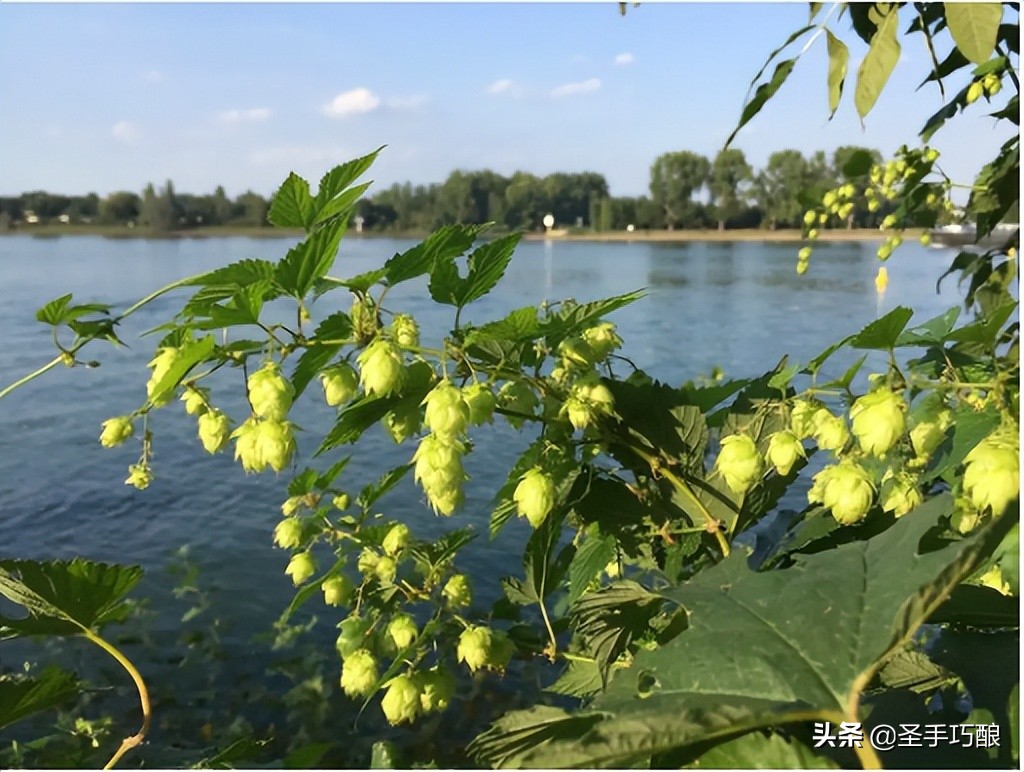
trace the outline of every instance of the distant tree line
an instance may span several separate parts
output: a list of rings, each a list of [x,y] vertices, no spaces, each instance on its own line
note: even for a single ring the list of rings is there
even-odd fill
[[[508,177],[490,170],[453,171],[444,182],[427,184],[397,183],[360,201],[353,215],[362,230],[386,232],[427,231],[446,224],[493,222],[510,230],[539,230],[547,213],[553,216],[557,226],[602,231],[634,229],[775,228],[798,227],[809,202],[800,198],[799,191],[823,191],[842,183],[842,167],[854,152],[865,149],[880,163],[878,151],[844,145],[829,157],[820,150],[808,156],[791,148],[771,153],[763,170],[753,170],[741,149],[729,148],[711,158],[686,150],[664,153],[654,160],[650,170],[649,196],[613,197],[603,174],[558,172],[541,177],[520,170]],[[251,190],[231,200],[220,186],[210,195],[178,194],[169,180],[159,189],[150,183],[140,195],[122,190],[108,195],[65,196],[36,191],[0,199],[0,224],[65,222],[136,226],[161,231],[217,225],[265,226],[269,201]],[[869,212],[866,201],[857,201],[845,224],[849,228],[876,226],[888,212],[887,206]]]

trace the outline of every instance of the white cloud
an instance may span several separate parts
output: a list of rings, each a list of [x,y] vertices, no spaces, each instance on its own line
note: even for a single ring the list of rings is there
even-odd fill
[[[261,122],[267,120],[271,114],[271,110],[267,108],[251,108],[242,110],[236,109],[226,110],[219,113],[218,118],[221,122],[228,123],[240,123]]]
[[[156,70],[150,70],[142,76],[143,80],[150,83],[156,83],[161,81],[164,79],[164,75],[160,71]]]
[[[380,106],[381,102],[380,98],[364,86],[339,94],[322,108],[323,113],[331,117],[345,117],[350,115],[368,113]]]
[[[514,82],[510,79],[500,79],[490,84],[485,90],[485,93],[491,95],[498,95],[511,92],[514,86]]]
[[[111,132],[112,136],[117,140],[121,142],[128,143],[134,142],[138,138],[139,132],[137,127],[133,124],[127,121],[120,121],[112,127]]]
[[[401,110],[410,110],[418,108],[424,105],[429,101],[429,97],[425,95],[414,95],[414,96],[403,98],[394,98],[386,101],[386,106],[392,109]]]
[[[633,54],[628,52],[618,54],[615,58],[613,62],[617,65],[628,65],[634,62],[635,58]]]
[[[597,78],[592,78],[585,81],[565,84],[555,88],[550,92],[550,96],[554,98],[559,98],[568,96],[596,92],[601,86],[601,81]]]

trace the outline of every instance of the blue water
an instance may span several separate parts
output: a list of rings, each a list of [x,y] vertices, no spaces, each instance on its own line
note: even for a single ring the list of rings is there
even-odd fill
[[[142,564],[148,575],[138,594],[155,597],[149,628],[155,637],[179,630],[181,608],[169,602],[166,566],[175,548],[191,543],[205,585],[219,593],[224,645],[236,679],[259,659],[246,659],[254,634],[265,631],[294,594],[284,570],[288,556],[270,543],[288,477],[246,476],[228,454],[208,457],[195,438],[195,422],[177,403],[153,416],[155,481],[143,493],[123,484],[139,443],[104,450],[97,441],[102,420],[131,411],[145,399],[146,365],[159,336],[140,338],[141,333],[170,319],[189,292],[179,291],[156,301],[124,322],[119,332],[127,348],[93,344],[81,356],[102,361],[100,368],[56,368],[0,402],[0,556],[45,559],[80,555],[97,560]],[[961,301],[952,282],[937,297],[934,282],[953,254],[908,243],[889,263],[889,290],[880,298],[875,291],[876,243],[820,245],[807,276],[795,275],[795,247],[768,243],[621,244],[528,242],[521,245],[498,289],[465,310],[464,322],[483,323],[524,305],[571,297],[583,302],[646,287],[646,298],[611,315],[625,341],[623,354],[661,380],[674,384],[721,367],[729,378],[757,375],[773,367],[783,353],[802,361],[899,304],[915,307],[920,322]],[[34,238],[0,237],[0,387],[47,362],[54,355],[47,327],[35,321],[34,310],[54,297],[73,291],[76,302],[104,302],[121,309],[163,284],[243,258],[280,258],[293,239],[118,240],[95,237]],[[450,520],[433,516],[410,477],[378,504],[382,511],[408,520],[417,536],[432,537],[452,528],[473,525],[481,535],[459,566],[473,577],[480,599],[499,597],[501,576],[521,573],[520,554],[529,526],[513,520],[493,543],[486,540],[490,500],[517,454],[532,439],[500,424],[474,434],[475,449],[465,462],[470,478],[465,509]],[[413,443],[397,446],[377,427],[365,435],[341,481],[353,491],[413,454]],[[423,281],[414,281],[389,292],[386,307],[417,316],[425,343],[438,340],[451,325],[453,309],[432,304]],[[331,275],[351,276],[374,267],[415,242],[384,239],[346,240]],[[305,430],[299,440],[299,464],[305,464],[334,414],[313,382],[292,415]],[[239,420],[244,417],[241,372],[224,368],[213,382],[213,400]],[[312,309],[316,320],[351,303],[337,292],[325,297]],[[853,357],[843,354],[825,368],[826,375],[840,375]],[[325,466],[343,455],[341,448],[313,462]],[[333,618],[322,635],[333,640]]]

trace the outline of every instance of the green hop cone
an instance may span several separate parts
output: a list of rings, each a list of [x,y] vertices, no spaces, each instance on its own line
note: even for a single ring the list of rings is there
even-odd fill
[[[305,501],[306,497],[304,496],[291,496],[282,503],[281,508],[282,514],[286,516],[292,516],[298,511]]]
[[[496,404],[496,399],[490,387],[484,383],[475,383],[463,388],[462,397],[469,408],[469,421],[471,425],[479,426],[493,421],[493,414]]]
[[[425,405],[424,424],[436,435],[453,437],[461,434],[465,431],[470,419],[470,407],[463,398],[461,389],[453,385],[450,381],[444,380],[437,384],[427,395],[421,404]]]
[[[292,549],[300,545],[302,541],[303,527],[302,521],[296,518],[288,517],[279,522],[275,527],[273,535],[273,541],[278,547],[286,549]]]
[[[285,574],[290,576],[295,586],[301,585],[315,573],[317,569],[316,561],[310,552],[306,551],[294,554],[285,570]]]
[[[347,656],[343,662],[340,679],[340,684],[346,695],[352,698],[364,698],[370,696],[379,677],[377,661],[368,649],[358,649]]]
[[[368,395],[387,396],[394,393],[399,393],[405,384],[407,374],[402,354],[392,342],[379,338],[364,349],[357,359],[361,369],[360,380]]]
[[[414,480],[421,484],[434,511],[446,515],[451,515],[463,500],[462,485],[466,478],[460,457],[465,450],[465,445],[449,437],[431,434],[422,439],[413,457],[414,467]]]
[[[321,381],[324,391],[326,403],[330,406],[338,406],[346,403],[354,397],[358,388],[359,377],[355,370],[348,363],[342,363],[326,369],[320,376]]]
[[[235,455],[235,460],[240,460],[244,470],[248,472],[261,472],[266,466],[258,449],[259,422],[254,418],[249,418],[238,427],[230,436],[236,440]]]
[[[766,456],[768,462],[783,476],[787,476],[798,459],[807,458],[804,449],[796,434],[790,431],[780,431],[770,436]]]
[[[387,533],[382,542],[382,548],[385,553],[390,556],[394,556],[401,552],[410,542],[411,533],[409,528],[404,524],[396,524]]]
[[[388,556],[384,556],[379,558],[374,567],[374,574],[382,584],[389,585],[393,583],[397,574],[397,561],[393,558]]]
[[[134,464],[129,466],[129,475],[124,484],[131,485],[139,490],[144,490],[149,487],[153,479],[152,469],[147,465],[143,464]]]
[[[581,370],[589,368],[599,359],[590,344],[580,337],[564,339],[558,346],[558,354],[562,358],[563,366],[569,369]]]
[[[609,322],[603,322],[583,330],[582,338],[590,347],[593,352],[596,361],[601,361],[607,358],[614,350],[622,345],[622,340],[616,333],[616,326]]]
[[[965,99],[966,104],[970,105],[983,95],[984,91],[984,86],[982,81],[973,81],[968,88]]]
[[[153,370],[147,384],[147,396],[155,407],[161,407],[169,403],[173,394],[169,391],[161,395],[156,394],[157,387],[170,370],[176,361],[179,354],[179,349],[172,347],[162,347],[157,350],[157,354],[147,365]]]
[[[1015,431],[990,435],[970,451],[965,458],[965,469],[963,479],[963,491],[978,510],[990,509],[995,516],[1001,515],[1010,503],[1019,496],[1020,469],[1018,440]]]
[[[1000,565],[992,565],[989,569],[979,576],[977,581],[982,586],[988,587],[995,590],[1005,596],[1012,596],[1012,589],[1009,583],[1004,580]]]
[[[343,660],[347,659],[360,650],[366,650],[366,638],[372,624],[370,620],[356,616],[345,619],[338,625],[340,632],[336,642],[336,649]]]
[[[983,88],[986,95],[993,96],[999,93],[1002,88],[1001,78],[995,73],[989,73],[984,76],[982,83]]]
[[[321,586],[324,596],[325,604],[332,606],[347,606],[355,589],[352,580],[343,574],[339,574],[326,579]]]
[[[413,317],[405,314],[396,314],[393,319],[391,327],[391,334],[394,340],[403,348],[415,348],[419,346],[419,328],[417,323]]]
[[[472,601],[472,591],[469,578],[462,574],[455,574],[448,581],[442,590],[442,595],[449,607],[455,609],[468,607]]]
[[[184,392],[179,400],[185,403],[186,413],[190,415],[201,415],[206,412],[209,399],[209,390],[190,386],[185,388]]]
[[[715,466],[733,493],[743,494],[759,482],[764,471],[764,462],[753,440],[748,435],[735,434],[724,437],[721,442],[721,448]]]
[[[414,403],[406,403],[402,402],[393,410],[385,415],[385,427],[389,435],[396,444],[400,444],[418,432],[421,426],[421,413],[418,405]]]
[[[835,520],[842,525],[853,525],[864,519],[872,504],[875,492],[869,473],[862,467],[850,461],[844,461],[837,465],[828,466],[815,475],[807,498],[811,502],[817,502],[830,509]]]
[[[129,416],[121,416],[108,419],[102,423],[102,431],[99,439],[102,446],[108,448],[117,446],[125,442],[133,435],[134,429],[132,421]]]
[[[822,407],[821,403],[811,400],[796,399],[790,411],[790,428],[797,439],[802,440],[809,438],[814,434],[815,426],[814,416]]]
[[[417,626],[413,618],[407,614],[398,614],[393,617],[387,628],[387,634],[392,639],[399,650],[403,650],[407,647],[415,640],[419,633]]]
[[[533,528],[539,528],[552,509],[555,501],[556,489],[553,479],[538,467],[534,467],[526,472],[521,478],[513,494],[513,499],[517,507],[518,516],[525,516]]]
[[[421,702],[420,689],[415,679],[407,675],[400,675],[390,681],[381,703],[382,710],[389,724],[394,725],[413,722],[419,715],[421,711]]]
[[[247,384],[249,400],[256,416],[274,421],[283,421],[291,407],[295,392],[291,382],[281,374],[280,366],[274,362],[267,362],[261,369],[249,376]]]
[[[465,662],[471,672],[489,666],[490,651],[493,644],[494,631],[484,626],[470,626],[460,635],[457,647],[457,661]]]
[[[435,668],[418,674],[418,683],[420,690],[420,701],[422,712],[427,713],[446,710],[455,691],[455,678],[447,669]]]
[[[563,415],[568,418],[574,429],[581,430],[585,429],[592,424],[595,416],[591,407],[585,400],[575,396],[571,396],[566,399],[561,408],[559,415]]]
[[[282,471],[290,462],[296,448],[292,426],[289,422],[270,419],[259,422],[256,432],[255,449],[256,456],[264,465],[268,465],[276,472]]]
[[[916,477],[906,472],[895,472],[888,470],[883,478],[879,492],[879,503],[883,511],[891,512],[898,518],[908,513],[922,503],[923,497],[918,487]]]
[[[339,510],[344,511],[350,506],[350,497],[348,493],[342,493],[332,498],[332,505]]]
[[[819,448],[826,450],[838,451],[842,450],[850,439],[850,433],[844,418],[833,414],[825,408],[820,408],[813,416],[814,426],[813,437]]]
[[[533,415],[539,403],[537,396],[529,386],[523,381],[510,381],[503,385],[498,394],[498,404],[506,410],[523,415]],[[521,429],[526,419],[516,415],[509,415],[505,417],[510,425],[515,429]]]
[[[947,430],[952,424],[952,413],[946,406],[940,394],[931,391],[911,409],[909,418],[910,428],[909,435],[915,455],[922,463],[927,460],[943,441]]]
[[[198,436],[206,452],[214,454],[224,449],[229,442],[231,435],[231,423],[229,418],[219,410],[211,409],[198,416]]]
[[[873,456],[882,456],[896,444],[905,431],[906,425],[905,415],[906,405],[901,397],[886,387],[874,390],[856,400],[851,407],[852,431],[863,451]]]

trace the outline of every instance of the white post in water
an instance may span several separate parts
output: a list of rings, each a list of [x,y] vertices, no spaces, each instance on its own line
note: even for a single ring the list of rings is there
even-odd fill
[[[544,226],[546,230],[546,235],[549,234],[555,223],[555,219],[552,213],[547,213],[544,217],[542,221]]]

